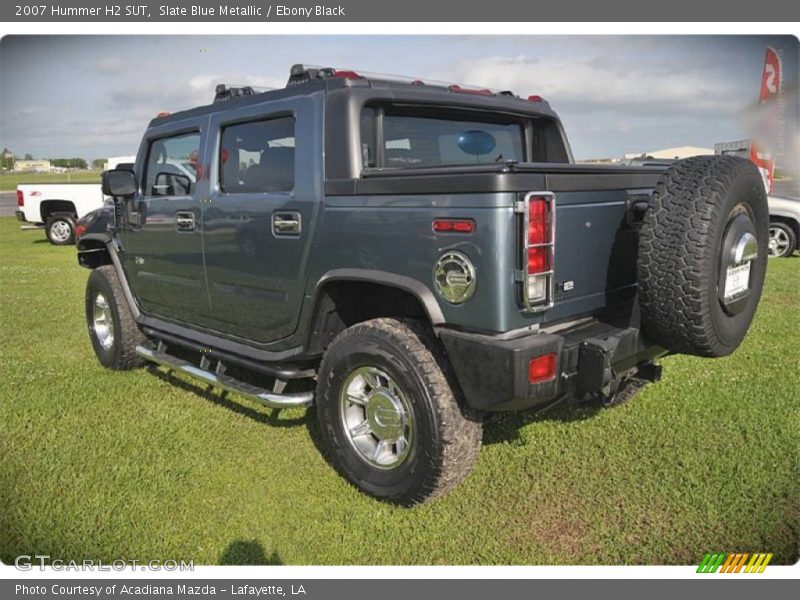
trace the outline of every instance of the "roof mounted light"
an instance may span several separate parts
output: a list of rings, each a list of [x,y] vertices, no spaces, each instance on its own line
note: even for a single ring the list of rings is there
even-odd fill
[[[545,100],[542,96],[538,95],[532,95],[528,96],[527,100],[531,102],[545,102]]]
[[[494,95],[490,89],[466,88],[454,84],[448,87],[449,91],[457,93],[470,94],[475,95],[486,96],[490,96]]]
[[[360,79],[361,75],[355,71],[349,70],[334,70],[334,78],[342,78],[352,80]]]

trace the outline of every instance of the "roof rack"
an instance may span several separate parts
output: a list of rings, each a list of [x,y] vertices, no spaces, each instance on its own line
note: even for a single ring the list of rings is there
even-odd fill
[[[307,67],[299,63],[293,65],[290,69],[290,75],[285,87],[290,87],[302,84],[315,79],[322,78],[320,79],[332,78],[336,76],[336,70],[331,68],[312,66]]]
[[[230,99],[239,97],[255,95],[255,91],[251,86],[235,87],[229,87],[224,84],[218,84],[215,89],[214,103],[230,100]]]
[[[316,79],[325,79],[336,78],[352,80],[370,80],[383,81],[435,88],[454,93],[468,94],[486,96],[520,98],[512,91],[491,89],[468,85],[432,80],[423,80],[415,78],[350,70],[334,69],[336,68],[296,64],[291,67],[289,78],[286,85],[287,88],[303,84]],[[546,104],[548,102],[538,95],[527,96],[527,102],[540,102]]]

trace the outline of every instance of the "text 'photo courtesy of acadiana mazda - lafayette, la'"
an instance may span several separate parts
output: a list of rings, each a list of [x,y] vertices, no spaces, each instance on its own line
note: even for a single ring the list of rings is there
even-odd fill
[[[369,77],[355,71],[293,66],[286,88],[262,93],[219,85],[213,104],[153,119],[145,134],[133,168],[105,171],[102,191],[114,199],[114,210],[88,227],[78,241],[79,263],[91,270],[85,296],[88,329],[97,358],[110,369],[128,369],[151,362],[276,408],[314,406],[328,459],[345,478],[369,495],[408,506],[450,491],[470,472],[481,447],[483,417],[492,412],[543,409],[565,400],[617,405],[662,375],[656,359],[673,352],[714,358],[732,353],[746,335],[761,295],[768,253],[768,214],[763,180],[752,162],[732,156],[702,156],[659,167],[575,165],[560,120],[544,98],[470,87]]]

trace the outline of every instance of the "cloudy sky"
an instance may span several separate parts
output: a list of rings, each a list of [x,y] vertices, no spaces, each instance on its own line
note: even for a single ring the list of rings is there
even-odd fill
[[[753,110],[758,97],[765,50],[769,44],[783,54],[784,88],[794,88],[786,109],[791,143],[796,144],[798,45],[796,37],[733,36],[231,36],[7,36],[0,43],[0,144],[20,155],[30,153],[37,157],[81,156],[88,159],[135,153],[146,123],[160,111],[175,111],[211,101],[216,82],[282,88],[291,64],[299,62],[515,90],[520,95],[541,94],[561,115],[577,159],[620,156],[625,153],[686,145],[713,147],[714,143],[748,137],[746,115]]]

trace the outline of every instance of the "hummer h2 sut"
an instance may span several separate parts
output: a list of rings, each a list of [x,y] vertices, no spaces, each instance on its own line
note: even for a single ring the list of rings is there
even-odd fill
[[[344,477],[370,495],[405,505],[421,502],[454,487],[470,470],[479,452],[483,417],[490,412],[541,409],[571,398],[615,405],[661,375],[657,359],[670,352],[715,357],[730,354],[745,337],[759,300],[765,273],[768,233],[764,187],[755,166],[745,160],[727,156],[693,157],[666,167],[575,165],[560,119],[543,98],[460,86],[367,77],[356,72],[293,66],[286,88],[267,92],[219,86],[213,104],[153,119],[145,134],[133,168],[104,172],[104,192],[116,199],[108,227],[89,227],[78,241],[79,263],[91,270],[86,291],[86,316],[91,342],[102,365],[125,370],[149,361],[277,408],[314,406],[330,461]]]

